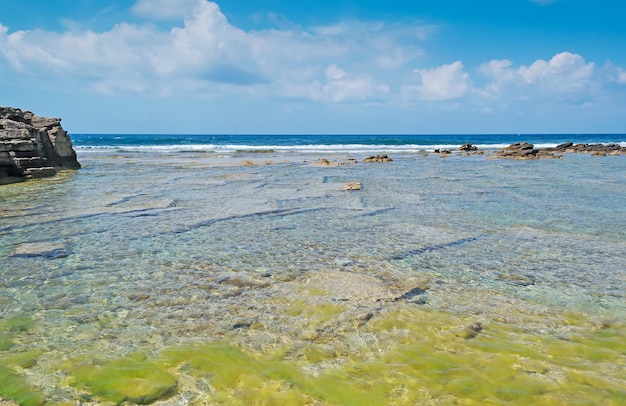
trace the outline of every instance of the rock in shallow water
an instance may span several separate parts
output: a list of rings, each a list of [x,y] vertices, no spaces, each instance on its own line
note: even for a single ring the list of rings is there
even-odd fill
[[[356,190],[361,190],[362,188],[362,187],[361,183],[357,182],[350,182],[343,186],[341,190],[349,191]]]
[[[55,242],[36,242],[34,243],[25,243],[17,245],[13,250],[12,257],[22,257],[26,258],[31,257],[41,257],[49,259],[65,258],[65,257],[69,256],[69,252],[66,246],[63,244]]]

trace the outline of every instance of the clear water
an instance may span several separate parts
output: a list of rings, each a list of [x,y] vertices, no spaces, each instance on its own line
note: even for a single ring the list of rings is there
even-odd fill
[[[216,151],[93,149],[78,149],[82,169],[52,178],[0,188],[0,360],[8,386],[20,387],[18,396],[0,385],[0,397],[30,404],[41,402],[137,402],[141,399],[100,390],[80,372],[84,365],[105,369],[110,361],[141,355],[142,369],[162,368],[176,383],[176,389],[154,398],[165,404],[359,404],[370,396],[373,404],[452,404],[456,402],[506,404],[518,398],[531,403],[566,404],[574,398],[615,405],[626,398],[626,348],[622,343],[626,310],[626,160],[624,156],[602,158],[572,154],[560,159],[517,161],[490,159],[488,155],[441,157],[397,150],[391,163],[362,163],[367,149],[355,153]],[[351,156],[359,163],[328,167],[315,164],[320,157],[343,163]],[[346,182],[361,182],[361,191],[341,191]],[[425,360],[429,375],[413,364],[423,355]],[[573,343],[572,353],[556,355],[553,351]],[[235,351],[227,361],[216,359],[216,353]],[[476,359],[497,359],[487,366],[469,362]],[[401,296],[417,287],[421,289],[416,297]],[[540,380],[540,389],[519,378]],[[241,368],[224,376],[225,365]],[[15,361],[28,355],[30,363]],[[258,365],[272,365],[272,373]]]

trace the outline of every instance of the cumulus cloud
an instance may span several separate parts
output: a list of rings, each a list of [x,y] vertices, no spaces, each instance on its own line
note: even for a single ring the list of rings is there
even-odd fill
[[[554,56],[548,61],[538,60],[528,67],[524,66],[520,67],[519,73],[526,83],[535,83],[543,81],[548,81],[553,85],[560,89],[567,88],[578,88],[584,85],[594,72],[594,63],[586,63],[584,59],[579,55],[568,52],[562,52]]]
[[[351,21],[305,29],[295,26],[289,28],[245,31],[230,24],[216,3],[204,0],[138,0],[132,8],[133,12],[148,19],[181,19],[167,28],[148,21],[144,24],[120,23],[105,32],[81,31],[55,32],[36,30],[10,32],[7,27],[0,26],[0,53],[19,73],[45,77],[64,76],[86,81],[93,89],[103,92],[151,92],[155,94],[167,94],[177,87],[195,87],[199,91],[218,94],[228,87],[257,87],[256,92],[279,97],[292,97],[316,100],[344,101],[376,99],[390,90],[388,85],[376,78],[382,70],[401,69],[423,54],[416,44],[433,28],[416,25],[386,25],[382,23]],[[341,64],[349,73],[340,78],[326,69],[333,64]]]
[[[477,69],[486,82],[477,88],[474,68],[465,68],[463,61],[428,68],[418,67],[425,53],[420,45],[439,28],[427,24],[350,21],[304,28],[293,24],[271,29],[245,31],[231,24],[215,2],[204,0],[137,0],[131,11],[146,19],[139,23],[122,22],[103,32],[76,29],[64,32],[29,30],[11,32],[9,28],[0,24],[0,59],[7,61],[17,74],[53,81],[64,77],[100,93],[142,93],[163,96],[178,92],[193,96],[208,97],[237,92],[266,98],[307,100],[332,103],[424,102],[449,106],[451,101],[475,102],[486,111],[493,111],[492,99],[510,97],[529,99],[538,95],[553,97],[564,94],[584,93],[603,80],[612,84],[626,84],[626,72],[619,67],[604,68],[605,77],[601,77],[595,64],[574,53],[561,52],[546,60],[538,59],[526,65],[516,65],[508,59],[486,61]]]
[[[478,70],[490,80],[483,91],[490,95],[497,95],[512,86],[519,87],[530,87],[553,93],[565,93],[583,90],[591,84],[595,71],[595,64],[591,62],[586,62],[582,56],[568,52],[562,52],[555,55],[548,61],[540,59],[527,66],[523,65],[517,68],[514,67],[512,62],[508,60],[495,60],[482,64]]]
[[[406,90],[413,92],[417,95],[419,99],[427,101],[445,101],[459,98],[465,95],[470,86],[470,82],[469,75],[463,69],[463,65],[459,60],[453,63],[430,69],[415,69],[414,72],[421,78],[421,84],[417,85],[407,86]]]

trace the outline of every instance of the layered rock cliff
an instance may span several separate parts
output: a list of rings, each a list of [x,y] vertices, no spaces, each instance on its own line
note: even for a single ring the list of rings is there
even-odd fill
[[[77,169],[81,166],[78,161],[69,136],[61,125],[61,119],[36,116],[31,112],[9,107],[0,107],[0,184],[16,182],[55,175],[57,170],[64,169]]]

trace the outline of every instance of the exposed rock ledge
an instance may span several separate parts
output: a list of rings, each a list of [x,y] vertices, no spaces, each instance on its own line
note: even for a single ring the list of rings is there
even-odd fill
[[[626,154],[626,148],[622,147],[618,144],[574,144],[570,142],[561,144],[555,147],[538,149],[532,144],[524,142],[517,142],[505,148],[499,149],[494,156],[498,158],[521,159],[556,158],[561,158],[563,153],[588,153],[596,156],[617,155]]]
[[[32,112],[9,107],[0,107],[0,184],[4,184],[23,181],[29,179],[46,177],[55,175],[58,169],[79,169],[80,165],[72,146],[70,138],[67,133],[61,126],[61,119],[35,116]]]

